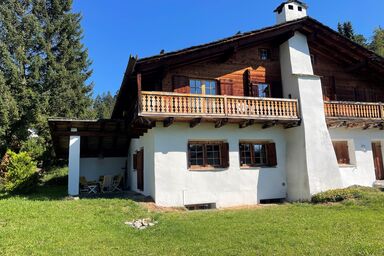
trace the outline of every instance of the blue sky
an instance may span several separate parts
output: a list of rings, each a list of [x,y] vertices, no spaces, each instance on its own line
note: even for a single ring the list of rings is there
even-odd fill
[[[141,0],[74,0],[73,11],[81,13],[83,17],[82,24],[84,35],[83,42],[88,49],[92,62],[93,74],[90,80],[95,83],[94,92],[97,94],[108,91],[114,93],[119,89],[127,63],[130,54],[144,57],[157,54],[163,49],[167,52],[231,36],[239,31],[244,32],[257,29],[275,24],[275,15],[273,11],[283,0]],[[356,32],[370,37],[375,27],[384,26],[384,17],[382,13],[384,6],[384,0],[367,0],[363,1],[351,0],[307,0],[309,15],[332,28],[336,28],[338,21],[352,21]]]

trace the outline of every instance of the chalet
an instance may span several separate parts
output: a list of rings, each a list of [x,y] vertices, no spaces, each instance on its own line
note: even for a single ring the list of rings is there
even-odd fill
[[[383,58],[344,37],[316,20],[307,16],[307,6],[300,1],[290,0],[281,4],[275,11],[277,24],[266,28],[236,35],[222,40],[141,59],[130,57],[111,120],[79,120],[51,119],[49,123],[57,157],[69,157],[69,177],[68,194],[79,195],[79,179],[97,180],[104,175],[123,175],[124,188],[152,197],[160,206],[186,206],[213,205],[217,207],[257,204],[268,200],[281,199],[292,201],[309,199],[314,193],[354,185],[372,186],[384,179],[383,161],[384,125],[384,64]]]

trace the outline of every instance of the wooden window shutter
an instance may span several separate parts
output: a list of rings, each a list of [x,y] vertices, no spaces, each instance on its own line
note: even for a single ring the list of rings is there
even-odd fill
[[[221,79],[219,82],[220,94],[223,95],[233,95],[233,80],[229,79]]]
[[[338,163],[341,164],[350,164],[348,142],[344,141],[340,141],[338,142],[333,142],[333,144],[337,160]]]
[[[268,143],[267,145],[266,143],[267,160],[267,165],[272,167],[277,165],[276,148],[276,144],[274,143]]]
[[[190,148],[191,150],[191,145],[188,141],[187,150],[187,165],[189,169],[191,166],[191,155]]]
[[[229,166],[229,144],[227,143],[222,143],[221,146],[221,164],[223,168],[228,168]]]
[[[244,96],[249,96],[250,86],[251,79],[250,76],[250,71],[248,70],[246,70],[243,75],[243,84]]]
[[[173,75],[173,82],[172,80],[173,87],[173,91],[179,93],[190,93],[190,91],[189,78],[186,76],[175,75],[174,77]]]
[[[137,153],[133,154],[133,169],[136,170],[137,170]]]

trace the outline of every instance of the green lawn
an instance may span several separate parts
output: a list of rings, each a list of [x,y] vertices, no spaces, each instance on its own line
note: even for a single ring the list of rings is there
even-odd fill
[[[361,200],[329,205],[289,204],[242,210],[218,210],[185,212],[151,213],[141,207],[137,203],[123,199],[97,199],[65,200],[65,186],[55,187],[42,187],[34,195],[27,197],[2,195],[0,201],[0,255],[384,255],[384,193],[368,193]],[[155,226],[144,230],[134,230],[123,223],[137,217],[152,217],[160,222]]]

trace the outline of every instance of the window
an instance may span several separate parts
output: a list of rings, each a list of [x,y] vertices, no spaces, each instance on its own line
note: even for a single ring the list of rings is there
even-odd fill
[[[229,160],[228,143],[220,142],[213,142],[209,141],[205,142],[195,142],[193,141],[188,143],[188,165],[190,169],[218,168],[227,168],[229,165]]]
[[[298,9],[298,11],[302,12],[300,11],[302,11],[302,7],[299,6]]]
[[[293,5],[288,5],[288,7],[291,11],[292,10],[294,9]]]
[[[276,148],[275,143],[263,142],[259,142],[255,143],[251,142],[239,142],[240,164],[241,167],[260,166],[277,166],[276,152]]]
[[[333,144],[338,164],[351,164],[350,158],[349,155],[348,141],[334,141]]]
[[[257,97],[270,97],[270,85],[268,84],[260,83],[258,84],[253,84],[251,85],[251,89],[250,96]]]
[[[270,60],[271,55],[271,51],[268,49],[266,49],[262,48],[264,49],[259,49],[259,54],[260,60]]]
[[[193,94],[197,94],[216,95],[217,93],[217,82],[213,80],[203,80],[195,79],[191,79],[189,80],[190,86],[190,93]]]

